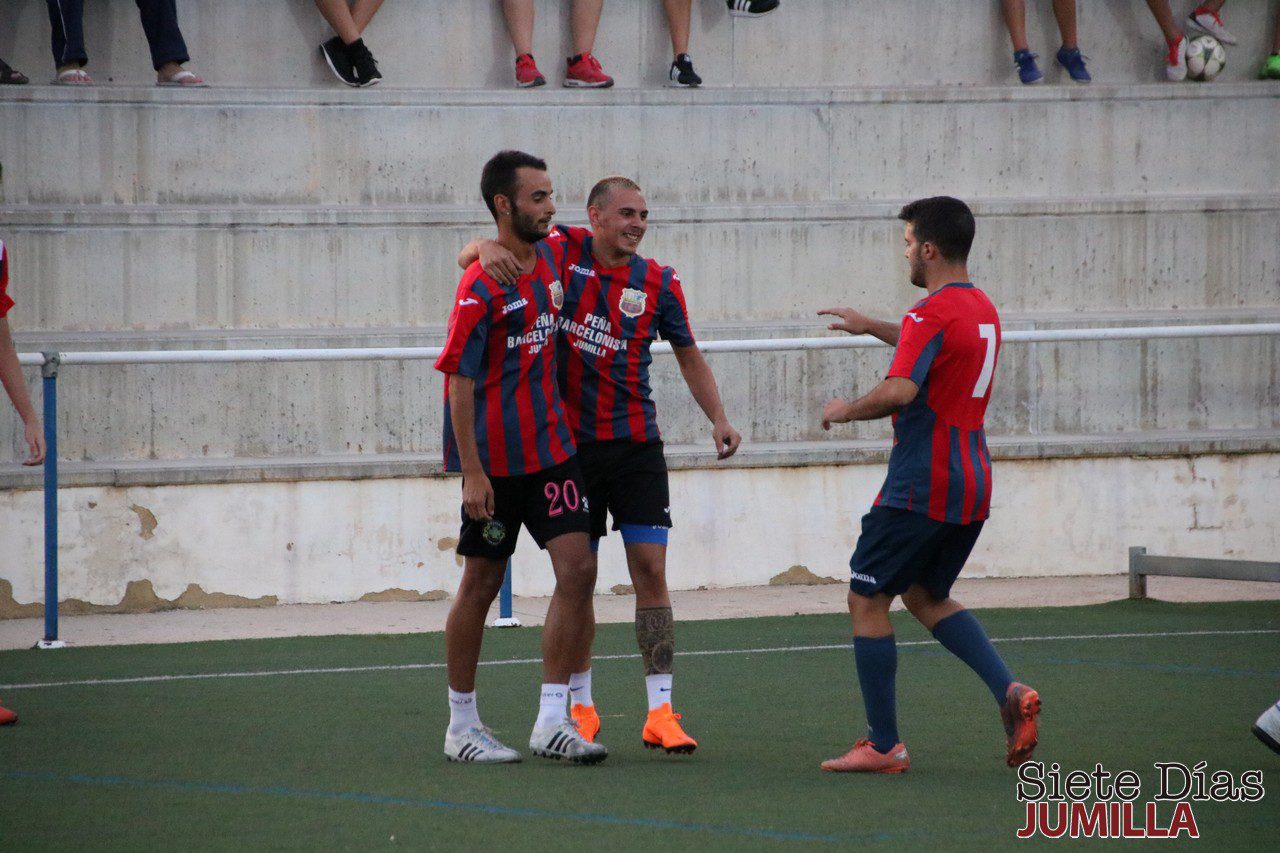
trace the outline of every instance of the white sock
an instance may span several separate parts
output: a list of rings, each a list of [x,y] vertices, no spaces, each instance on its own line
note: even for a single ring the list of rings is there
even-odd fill
[[[590,667],[585,672],[572,674],[569,683],[569,688],[571,695],[571,705],[593,706],[591,687],[592,681]]]
[[[456,736],[461,734],[472,726],[481,724],[475,691],[461,693],[449,688],[448,693],[450,712],[449,732]]]
[[[567,700],[569,693],[569,686],[564,684],[543,683],[541,690],[539,712],[535,728],[543,728],[560,724],[567,719]]]
[[[671,673],[650,675],[645,678],[649,710],[655,710],[665,703],[671,702],[671,696],[673,677]]]

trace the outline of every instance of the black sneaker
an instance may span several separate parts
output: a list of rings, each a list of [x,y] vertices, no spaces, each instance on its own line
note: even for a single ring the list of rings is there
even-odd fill
[[[779,8],[780,0],[726,0],[730,15],[744,17],[761,17]]]
[[[690,56],[686,54],[678,54],[672,64],[669,73],[669,86],[681,88],[699,87],[703,80],[694,70]]]
[[[319,49],[323,58],[335,76],[344,84],[355,88],[360,85],[355,73],[353,65],[345,46],[339,37],[335,36],[322,44]]]
[[[366,87],[374,85],[381,80],[382,76],[378,69],[376,61],[362,39],[358,40],[346,46],[346,51],[352,63],[357,86]]]

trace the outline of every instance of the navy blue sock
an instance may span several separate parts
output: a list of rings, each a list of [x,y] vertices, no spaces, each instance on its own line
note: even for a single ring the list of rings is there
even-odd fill
[[[998,703],[1004,703],[1008,687],[1013,681],[1012,675],[975,617],[967,610],[962,610],[938,621],[932,631],[933,636],[949,651],[964,662],[979,675],[986,684]]]
[[[887,753],[900,742],[896,724],[896,702],[895,687],[897,659],[895,637],[891,634],[875,638],[855,636],[854,647],[857,670],[869,728],[869,737],[875,749],[883,754]]]

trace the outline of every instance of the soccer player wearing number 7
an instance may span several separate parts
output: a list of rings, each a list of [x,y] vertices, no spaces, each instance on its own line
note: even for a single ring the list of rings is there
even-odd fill
[[[840,318],[830,329],[874,336],[896,347],[886,380],[857,400],[832,399],[823,409],[822,426],[892,416],[894,439],[886,480],[870,511],[862,518],[862,530],[852,558],[848,604],[853,623],[855,659],[870,733],[844,755],[821,763],[826,771],[898,773],[909,769],[909,757],[897,731],[895,700],[896,646],[888,611],[896,595],[941,644],[972,668],[988,686],[998,706],[1007,736],[1007,763],[1013,767],[1029,759],[1037,742],[1038,693],[1015,681],[976,619],[948,594],[976,542],[990,508],[992,469],[983,427],[1001,340],[1000,321],[991,300],[968,280],[967,258],[975,233],[974,217],[962,200],[936,196],[907,204],[901,211],[911,284],[928,292],[897,324],[870,318],[848,307],[819,311]]]
[[[588,535],[590,521],[575,446],[555,381],[555,326],[565,296],[546,239],[555,210],[545,162],[521,151],[500,151],[483,167],[481,193],[498,226],[498,241],[512,253],[520,273],[510,285],[500,284],[474,263],[465,271],[452,307],[446,343],[435,367],[445,374],[444,450],[446,471],[462,473],[462,521],[457,552],[465,558],[463,577],[445,627],[450,719],[443,750],[449,760],[480,763],[519,762],[520,754],[502,744],[481,721],[476,702],[475,681],[486,615],[500,587],[522,523],[550,557],[556,580],[542,635],[543,679],[538,715],[529,745],[536,755],[588,764],[604,760],[608,749],[585,740],[568,718],[569,676],[589,649],[594,624],[591,599],[596,575]]]

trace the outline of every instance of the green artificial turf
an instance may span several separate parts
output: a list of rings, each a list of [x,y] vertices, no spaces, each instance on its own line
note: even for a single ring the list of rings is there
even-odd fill
[[[449,765],[440,754],[447,711],[444,670],[432,668],[25,688],[31,682],[347,667],[390,667],[443,661],[442,635],[334,637],[0,653],[0,694],[22,721],[0,731],[0,844],[6,849],[454,848],[500,845],[521,849],[750,849],[869,842],[884,846],[980,849],[1014,844],[1026,810],[1015,798],[1015,773],[1003,764],[1003,735],[994,703],[977,677],[937,645],[908,617],[897,613],[899,730],[912,755],[912,771],[899,777],[822,774],[817,762],[842,752],[865,730],[853,659],[848,648],[748,653],[737,650],[849,643],[847,615],[686,622],[679,625],[674,702],[701,748],[691,756],[669,756],[640,747],[645,691],[629,625],[601,625],[598,638],[596,662],[594,692],[611,757],[598,767],[568,766],[528,756],[521,766]],[[1008,641],[997,645],[1018,679],[1038,687],[1045,703],[1038,759],[1070,769],[1136,770],[1153,794],[1156,761],[1209,762],[1209,771],[1263,769],[1268,794],[1261,803],[1194,803],[1201,838],[1215,849],[1263,849],[1272,846],[1280,819],[1280,760],[1248,733],[1255,716],[1280,695],[1280,633]],[[1273,603],[1179,605],[1146,601],[1088,607],[979,611],[992,638],[1206,631],[1280,631],[1280,607]],[[478,684],[480,712],[501,738],[524,752],[537,703],[540,666],[521,663],[482,667]],[[536,628],[488,632],[484,660],[537,658],[540,632]],[[695,655],[698,650],[732,650],[733,654]]]

